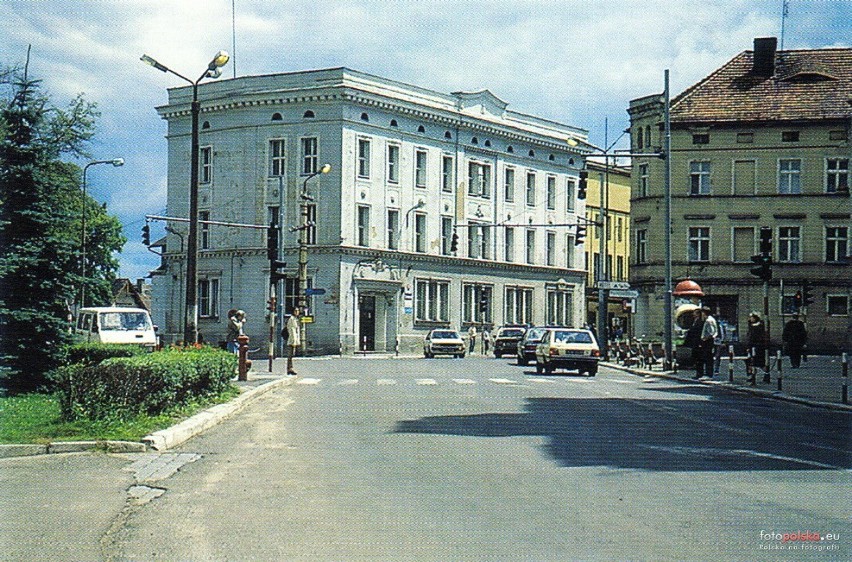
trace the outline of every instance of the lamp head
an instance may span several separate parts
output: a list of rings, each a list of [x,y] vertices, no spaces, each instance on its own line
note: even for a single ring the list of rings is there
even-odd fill
[[[116,158],[111,161],[111,162],[114,167],[119,167],[124,165],[125,161],[123,158]]]
[[[330,164],[326,163],[327,164],[324,164],[320,170],[319,170],[321,174],[326,174],[330,172],[332,168]]]
[[[141,61],[163,72],[167,72],[169,70],[165,66],[161,64],[151,57],[144,53],[140,58]]]
[[[211,71],[214,71],[224,66],[228,62],[230,57],[226,51],[220,50],[214,57],[209,64],[207,68]]]
[[[578,146],[580,144],[578,140],[574,137],[569,137],[566,142],[569,146],[574,147]]]

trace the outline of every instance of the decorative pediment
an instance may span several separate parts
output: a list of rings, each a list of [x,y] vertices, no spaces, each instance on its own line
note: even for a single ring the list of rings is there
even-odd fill
[[[477,92],[454,92],[452,95],[459,99],[462,112],[474,115],[484,115],[489,114],[500,118],[504,117],[505,111],[508,104],[496,96],[488,90],[484,90]]]

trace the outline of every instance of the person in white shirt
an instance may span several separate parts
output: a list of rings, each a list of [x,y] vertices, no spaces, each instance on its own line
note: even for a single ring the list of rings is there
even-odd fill
[[[294,368],[293,363],[293,359],[297,348],[301,346],[301,309],[298,307],[294,307],[291,314],[286,323],[287,339],[286,343],[288,352],[287,367],[287,373],[291,375],[296,375],[297,373]]]
[[[701,334],[701,357],[700,359],[703,363],[703,376],[712,377],[714,372],[714,364],[716,345],[716,340],[719,335],[719,330],[717,321],[710,313],[710,308],[706,306],[702,308],[702,315],[704,323]]]

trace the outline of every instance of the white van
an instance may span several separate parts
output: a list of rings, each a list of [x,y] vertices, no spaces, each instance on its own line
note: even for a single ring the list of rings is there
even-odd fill
[[[152,348],[156,346],[157,338],[149,313],[145,309],[122,307],[93,307],[80,309],[74,331],[78,339],[88,342],[111,344],[137,344]]]

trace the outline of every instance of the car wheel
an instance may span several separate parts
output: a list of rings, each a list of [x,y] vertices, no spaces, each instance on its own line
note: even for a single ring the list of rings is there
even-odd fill
[[[495,357],[499,359],[500,358],[502,357],[502,353],[499,353],[495,352]]]
[[[430,358],[430,354],[425,352],[424,353],[424,357],[425,359],[429,359]]]
[[[591,377],[595,377],[596,375],[597,369],[595,368],[588,370],[588,376]]]
[[[552,365],[545,365],[544,368],[544,372],[549,375],[553,373],[555,369]]]
[[[464,353],[462,353],[458,356],[463,359],[464,357],[465,359],[466,354]]]
[[[536,365],[536,373],[538,374],[542,374],[543,370],[543,365],[537,362]]]
[[[522,356],[518,356],[517,363],[520,366],[525,366],[528,364],[528,360],[524,357]]]

